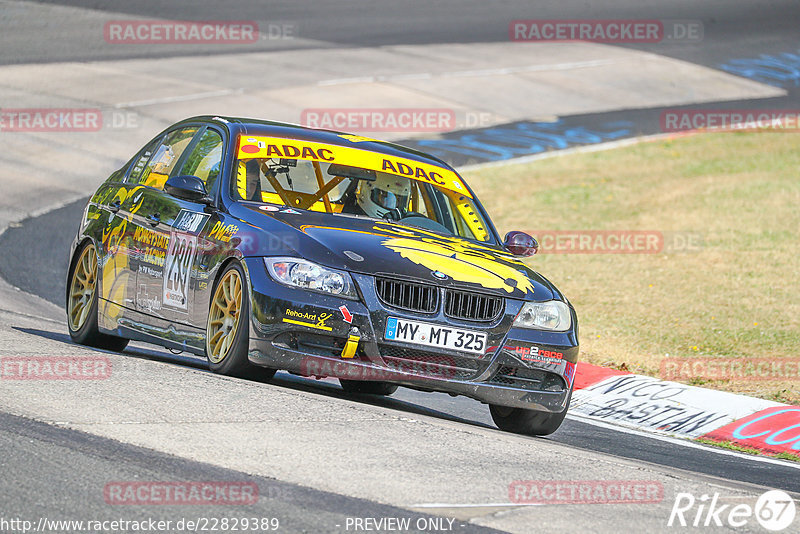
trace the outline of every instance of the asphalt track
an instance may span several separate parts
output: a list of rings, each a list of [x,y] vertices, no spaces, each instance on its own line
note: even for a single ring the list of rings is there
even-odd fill
[[[223,53],[338,48],[394,45],[507,41],[510,19],[645,18],[703,21],[703,43],[662,43],[654,45],[622,45],[717,68],[733,59],[787,53],[798,49],[800,4],[789,0],[762,3],[717,1],[699,3],[691,0],[645,3],[617,0],[611,2],[571,1],[545,6],[519,0],[498,4],[487,2],[379,2],[344,0],[325,2],[192,2],[190,9],[179,3],[86,2],[46,2],[56,9],[65,6],[89,8],[60,28],[29,17],[19,5],[8,6],[3,16],[19,22],[3,34],[0,64],[13,64],[219,54],[221,50],[180,47],[108,47],[92,38],[88,30],[110,18],[234,19],[257,20],[263,26],[277,23],[296,24],[298,41],[260,43],[254,47],[226,48]],[[84,432],[0,412],[0,445],[4,452],[0,465],[0,516],[9,517],[157,518],[178,519],[194,512],[186,507],[127,508],[124,513],[105,504],[96,489],[111,480],[238,480],[256,482],[263,498],[246,514],[280,518],[285,532],[340,532],[347,517],[422,517],[419,513],[367,500],[265,477],[252,468],[230,469],[204,461],[197,442],[186,442],[186,454],[174,455],[103,437],[98,424],[79,425]],[[569,418],[558,432],[547,438],[526,441],[534,473],[546,473],[549,467],[536,463],[552,449],[577,459],[586,470],[611,459],[643,473],[661,473],[686,485],[758,493],[769,487],[800,494],[797,466],[773,463],[699,447],[689,447],[637,433],[626,433]],[[84,202],[79,201],[11,226],[0,237],[0,276],[19,289],[61,305],[66,251]],[[471,400],[402,389],[388,400],[346,395],[333,381],[312,381],[280,373],[270,384],[254,384],[264,396],[296,391],[309,401],[326,400],[367,410],[374,407],[399,417],[432,418],[437,424],[479,435],[485,448],[499,447],[510,438],[493,428],[485,406]],[[568,525],[588,531],[660,531],[666,522],[639,522],[612,509],[593,513],[572,507],[564,512],[574,514],[573,523],[560,523],[549,513],[492,518],[498,528],[519,532],[539,530],[529,525]],[[65,329],[48,320],[39,320],[35,310],[15,309],[5,325],[42,355],[70,349]],[[624,123],[625,137],[657,132],[659,108],[564,116],[565,123],[599,130]],[[170,370],[204,372],[203,360],[134,345],[124,353],[138,369],[151,374],[154,382],[166,381]],[[776,82],[788,92],[785,97],[722,103],[718,107],[797,108],[797,84]],[[456,165],[488,159],[454,153],[444,155]],[[231,509],[204,508],[202,516],[236,515]],[[458,519],[456,531],[491,531]],[[444,140],[482,134],[478,131],[445,133]],[[0,339],[5,355],[19,347]],[[161,391],[166,399],[172,398],[169,382]],[[378,440],[385,429],[377,425],[372,431]],[[451,473],[452,484],[458,484],[458,472]],[[383,468],[375,468],[374,477],[380,477]]]
[[[730,456],[706,447],[694,448],[683,447],[639,434],[622,434],[618,431],[569,418],[556,433],[546,439],[592,451],[732,480],[782,489],[800,494],[800,466],[766,464],[743,455]],[[0,256],[0,275],[20,289],[40,296],[60,306],[65,292],[62,274],[66,269],[69,238],[73,223],[80,218],[85,202],[85,198],[39,217],[26,220],[0,235],[0,250],[16,250],[17,254]],[[305,391],[316,395],[331,396],[365,402],[412,414],[423,414],[466,424],[494,428],[486,406],[467,398],[425,393],[403,388],[389,398],[383,399],[345,394],[334,379],[318,380],[300,378],[281,372],[271,383],[277,386]],[[168,352],[155,348],[139,356],[191,367],[205,368],[204,360],[191,355],[178,357]],[[33,335],[68,342],[68,336],[50,331],[29,331]],[[24,269],[16,268],[21,263],[30,267]]]
[[[785,52],[787,43],[797,46],[800,5],[792,0],[775,0],[763,2],[712,0],[701,2],[693,0],[672,0],[639,2],[628,0],[562,0],[558,2],[531,2],[527,0],[508,0],[499,5],[495,2],[448,0],[433,2],[410,0],[383,1],[357,0],[333,0],[322,2],[307,0],[284,2],[251,0],[221,3],[210,0],[191,2],[190,7],[181,2],[144,2],[80,0],[43,1],[47,4],[78,7],[141,18],[163,18],[179,20],[256,20],[261,27],[278,23],[295,24],[297,37],[316,41],[313,47],[340,47],[508,41],[508,22],[518,19],[639,19],[700,20],[704,27],[703,43],[678,42],[628,46],[712,66],[738,55],[745,57],[755,52],[769,54]],[[210,52],[177,47],[160,52],[140,47],[106,47],[92,41],[89,32],[71,31],[67,29],[46,28],[48,38],[43,40],[35,35],[21,36],[0,50],[0,62],[11,63],[69,60],[90,60],[114,58],[201,53]],[[239,51],[253,51],[254,47],[242,47]],[[30,28],[42,30],[33,20]]]
[[[345,497],[174,457],[139,447],[6,414],[0,413],[0,444],[4,452],[0,459],[3,475],[0,479],[3,518],[13,517],[38,523],[40,517],[51,521],[74,520],[112,521],[121,519],[120,505],[110,507],[102,494],[86,492],[89,487],[103,487],[111,481],[143,480],[174,481],[225,481],[257,485],[259,500],[240,514],[223,504],[204,506],[202,512],[179,505],[168,505],[152,508],[125,506],[124,520],[134,522],[171,521],[174,526],[167,531],[176,531],[179,520],[196,521],[217,517],[240,518],[279,519],[279,531],[300,532],[327,532],[344,528],[348,517],[400,517],[409,519],[412,525],[423,525],[431,516],[367,501]],[[460,522],[455,525],[460,532],[490,533],[496,530]],[[74,528],[52,528],[45,531],[79,531]],[[53,492],[53,481],[58,481],[59,491]],[[426,532],[411,528],[410,532]]]

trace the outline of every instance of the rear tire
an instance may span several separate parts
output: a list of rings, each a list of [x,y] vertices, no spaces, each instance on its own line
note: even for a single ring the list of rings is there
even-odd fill
[[[70,266],[66,299],[67,326],[71,339],[76,343],[97,348],[118,352],[123,351],[130,340],[114,336],[100,333],[98,326],[98,302],[97,279],[98,265],[96,248],[90,240],[77,249]]]
[[[542,436],[554,433],[561,425],[567,413],[571,397],[570,392],[565,410],[559,413],[542,412],[520,408],[514,408],[490,404],[490,413],[497,427],[504,431],[525,435]]]
[[[366,394],[384,396],[388,396],[392,394],[398,389],[398,385],[386,382],[374,381],[365,381],[338,379],[343,390],[348,393]]]

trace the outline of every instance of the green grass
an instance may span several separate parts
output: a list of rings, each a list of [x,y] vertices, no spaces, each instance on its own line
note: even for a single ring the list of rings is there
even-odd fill
[[[773,454],[757,449],[739,445],[730,441],[720,441],[704,438],[697,438],[693,441],[704,444],[753,455],[768,455],[775,458],[798,462],[800,462],[800,456],[788,453],[777,453]]]
[[[701,236],[703,244],[699,251],[651,254],[543,254],[526,261],[562,289],[579,312],[582,360],[657,376],[662,358],[800,358],[800,136],[784,133],[716,133],[645,143],[612,150],[555,157],[520,165],[499,166],[465,173],[501,232],[512,230],[649,230],[665,232],[687,232]],[[798,379],[768,381],[703,381],[703,385],[791,403],[800,403]]]

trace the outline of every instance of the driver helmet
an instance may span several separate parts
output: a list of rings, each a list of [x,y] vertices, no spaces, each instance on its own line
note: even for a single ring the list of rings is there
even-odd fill
[[[356,200],[359,206],[368,217],[381,218],[390,210],[397,209],[405,210],[408,205],[408,200],[411,192],[410,181],[406,178],[384,173],[377,173],[376,181],[363,181],[360,185]]]

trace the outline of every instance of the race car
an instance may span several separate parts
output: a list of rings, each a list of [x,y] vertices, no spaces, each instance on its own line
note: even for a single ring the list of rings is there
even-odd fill
[[[549,435],[561,425],[570,401],[579,347],[577,313],[557,287],[519,260],[538,251],[535,239],[522,232],[509,232],[502,240],[472,189],[453,168],[437,158],[402,146],[361,136],[253,119],[203,116],[180,121],[157,135],[98,187],[85,208],[72,249],[67,278],[66,307],[70,337],[78,343],[121,352],[132,339],[205,356],[212,371],[226,375],[272,377],[278,369],[308,377],[335,377],[346,392],[390,396],[399,386],[471,397],[489,405],[491,416],[500,429],[530,435]]]

